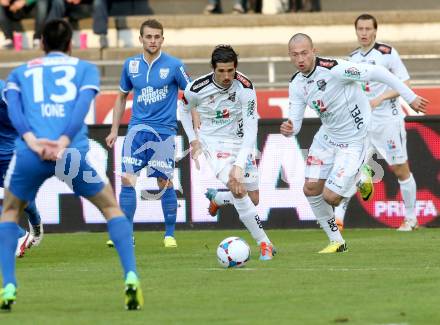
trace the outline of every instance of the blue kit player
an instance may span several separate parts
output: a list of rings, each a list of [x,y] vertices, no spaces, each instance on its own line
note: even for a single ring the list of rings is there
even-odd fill
[[[18,136],[17,132],[12,125],[8,116],[7,106],[4,100],[0,98],[0,187],[4,188],[4,179],[10,161],[11,161],[15,147],[15,141]],[[32,246],[37,246],[40,244],[43,237],[43,229],[40,216],[35,205],[35,201],[31,201],[24,210],[30,224],[30,233],[19,227],[19,237],[16,252],[16,257],[23,257],[26,249]],[[0,80],[0,93],[2,93],[5,86],[4,80]],[[2,208],[0,204],[0,213]]]
[[[8,168],[5,180],[5,196],[0,223],[0,261],[3,280],[3,288],[0,293],[0,309],[8,310],[15,301],[17,284],[15,274],[15,261],[14,254],[19,234],[17,223],[27,202],[33,201],[39,188],[44,181],[54,175],[65,182],[77,195],[84,196],[99,209],[107,221],[109,234],[116,247],[123,268],[125,280],[125,305],[127,309],[139,309],[143,303],[142,294],[136,270],[134,250],[132,243],[132,227],[118,205],[111,186],[104,175],[99,175],[86,158],[89,146],[84,119],[94,98],[99,90],[99,74],[96,65],[69,56],[72,46],[72,30],[69,24],[62,20],[51,20],[43,27],[42,42],[46,56],[32,60],[12,71],[8,78],[5,92],[10,120],[20,137],[16,143],[16,149]]]
[[[139,40],[143,47],[143,53],[129,58],[125,62],[122,70],[120,82],[120,90],[115,103],[111,132],[106,139],[107,145],[111,148],[116,141],[121,120],[125,110],[127,95],[133,90],[133,99],[132,114],[127,134],[124,142],[122,156],[122,186],[119,198],[120,207],[132,224],[136,208],[137,195],[135,189],[137,176],[142,168],[147,167],[147,176],[156,178],[160,191],[160,196],[165,223],[164,247],[177,247],[174,234],[177,210],[177,198],[172,181],[174,166],[175,136],[177,129],[177,103],[179,87],[183,91],[190,80],[181,61],[161,51],[161,47],[164,40],[163,33],[163,26],[156,20],[152,19],[143,22],[140,28]],[[110,240],[108,244],[111,248],[112,244]]]

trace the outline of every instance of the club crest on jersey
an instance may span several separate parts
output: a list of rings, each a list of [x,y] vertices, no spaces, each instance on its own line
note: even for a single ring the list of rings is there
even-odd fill
[[[130,60],[129,63],[129,73],[130,73],[134,74],[139,73],[139,62],[141,61],[135,60]]]
[[[160,78],[162,79],[166,79],[169,74],[170,69],[168,68],[161,68],[159,72],[160,72]]]
[[[325,91],[327,83],[325,83],[327,82],[323,79],[317,81],[317,86],[320,91]]]
[[[228,97],[228,100],[232,102],[235,102],[236,94],[236,92],[232,92],[234,93],[230,93]]]

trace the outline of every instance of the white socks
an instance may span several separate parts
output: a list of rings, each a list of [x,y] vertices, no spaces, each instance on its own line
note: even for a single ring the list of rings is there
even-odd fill
[[[271,243],[265,232],[261,223],[255,206],[247,194],[244,198],[233,198],[234,205],[239,215],[240,220],[241,220],[257,243],[259,246],[261,242]]]
[[[233,204],[234,198],[231,192],[229,191],[218,191],[214,199],[215,203],[219,206],[227,205],[229,204]]]
[[[350,201],[351,197],[347,198],[344,197],[338,206],[334,208],[334,212],[335,218],[339,220],[344,221],[345,216],[349,201]]]
[[[342,237],[337,225],[336,225],[332,206],[327,203],[324,199],[322,194],[315,196],[308,196],[307,199],[308,200],[313,212],[317,219],[320,225],[326,233],[330,241],[334,241],[342,243],[345,241]]]
[[[404,202],[405,208],[405,220],[415,220],[416,218],[415,205],[416,207],[416,195],[417,189],[415,179],[411,173],[409,178],[403,181],[398,180],[400,187],[402,197]]]

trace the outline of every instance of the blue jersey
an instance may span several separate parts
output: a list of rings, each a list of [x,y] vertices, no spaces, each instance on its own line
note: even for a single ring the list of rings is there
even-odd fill
[[[181,61],[174,57],[162,52],[150,65],[145,60],[143,54],[128,58],[125,62],[122,70],[120,82],[120,90],[125,93],[133,90],[134,94],[133,98],[132,113],[129,127],[140,124],[145,124],[151,127],[158,133],[172,135],[176,134],[177,128],[177,101],[179,88],[184,90],[190,80]]]
[[[8,116],[7,106],[4,100],[0,97],[0,161],[9,161],[12,157],[15,146],[15,141],[18,136],[17,132],[12,125]],[[0,93],[2,93],[6,83],[2,80],[0,80]]]
[[[52,140],[56,140],[62,135],[72,117],[78,93],[86,89],[93,89],[99,92],[99,73],[96,66],[88,62],[57,52],[53,52],[43,57],[35,59],[13,70],[9,75],[5,91],[15,90],[20,92],[23,114],[36,138],[46,138]],[[87,126],[83,123],[80,130],[71,140],[70,147],[88,149]],[[28,147],[23,139],[19,138],[16,143],[17,150]]]

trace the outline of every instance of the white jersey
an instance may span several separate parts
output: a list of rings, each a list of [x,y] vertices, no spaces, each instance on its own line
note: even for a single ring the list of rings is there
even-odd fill
[[[380,65],[384,67],[399,78],[400,80],[405,81],[410,79],[408,72],[401,59],[396,49],[388,45],[380,43],[375,43],[373,47],[368,52],[364,52],[359,48],[354,51],[350,54],[349,60],[353,62],[370,64],[375,65]],[[385,122],[391,118],[396,118],[400,119],[404,117],[398,97],[384,101],[372,111],[372,117],[375,122]],[[361,85],[369,100],[372,100],[390,89],[390,87],[385,84],[376,82],[365,82]]]
[[[255,149],[258,126],[257,106],[256,93],[251,81],[241,73],[237,72],[231,86],[226,89],[215,83],[213,73],[208,74],[201,77],[188,84],[184,93],[184,110],[195,108],[199,115],[201,123],[199,133],[200,139],[207,143],[215,143],[236,146],[239,150],[236,164],[244,168],[248,155]]]
[[[363,139],[367,134],[371,113],[371,109],[368,99],[361,88],[359,81],[379,81],[387,84],[400,93],[407,101],[411,102],[417,97],[414,93],[393,75],[380,66],[354,63],[349,61],[321,58],[317,57],[314,69],[307,76],[297,72],[292,78],[289,85],[289,117],[293,123],[294,134],[298,133],[301,126],[306,105],[317,111],[322,122],[322,126],[333,142],[340,143],[347,143]]]

